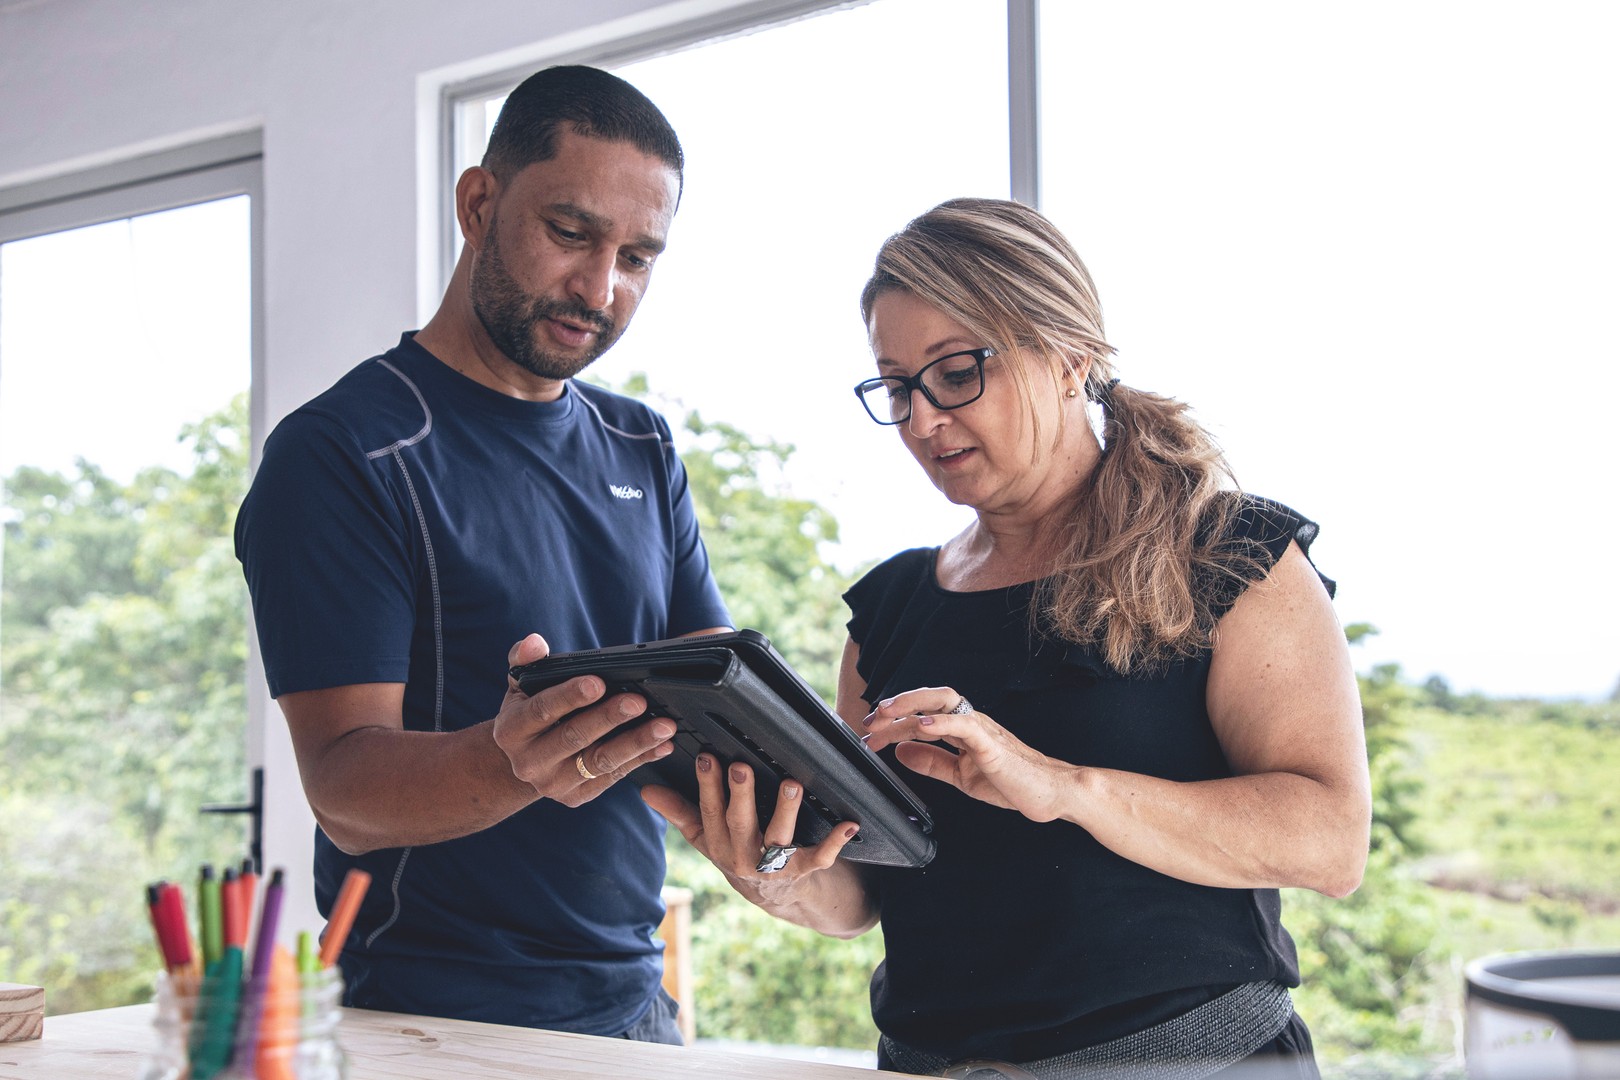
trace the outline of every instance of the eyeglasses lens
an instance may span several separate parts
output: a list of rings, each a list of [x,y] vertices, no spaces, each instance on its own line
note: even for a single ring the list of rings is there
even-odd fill
[[[868,380],[857,387],[858,394],[873,419],[882,424],[900,424],[911,418],[913,389],[920,389],[935,408],[946,410],[959,408],[976,400],[983,393],[983,352],[975,351],[945,356],[926,366],[914,377],[889,376]]]
[[[922,383],[932,401],[940,408],[950,409],[962,406],[977,398],[982,391],[982,363],[977,355],[965,353],[945,357],[925,368],[920,375]]]

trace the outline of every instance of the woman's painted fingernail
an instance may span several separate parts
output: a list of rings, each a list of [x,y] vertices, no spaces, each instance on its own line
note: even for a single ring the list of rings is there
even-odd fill
[[[785,784],[782,788],[782,794],[788,799],[796,799],[799,795],[799,789],[797,785],[793,784]]]
[[[700,754],[696,760],[697,767],[700,772],[706,773],[710,771],[713,763],[711,758],[706,754]]]
[[[923,726],[932,726],[935,722],[935,717],[930,715],[919,715],[919,724]]]
[[[747,770],[739,766],[731,768],[730,776],[733,783],[742,783],[747,781],[748,777]]]

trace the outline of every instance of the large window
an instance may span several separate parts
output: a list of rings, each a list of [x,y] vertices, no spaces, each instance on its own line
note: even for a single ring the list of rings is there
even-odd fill
[[[1620,674],[1609,613],[1620,609],[1620,582],[1582,555],[1593,538],[1614,536],[1620,517],[1605,474],[1620,367],[1612,314],[1620,285],[1620,144],[1615,141],[1620,9],[1600,4],[1365,3],[1349,7],[1253,0],[1219,5],[1157,0],[1147,3],[1042,5],[1043,202],[1094,271],[1126,382],[1187,399],[1221,437],[1246,488],[1290,502],[1323,524],[1318,563],[1341,579],[1339,616],[1379,627],[1357,662],[1396,661],[1418,680],[1438,672],[1460,691],[1604,698]]]
[[[138,180],[101,178],[0,211],[0,557],[0,867],[0,969],[10,979],[47,985],[53,1013],[128,1003],[149,995],[151,931],[138,902],[141,883],[193,879],[200,865],[248,857],[251,833],[240,818],[202,814],[205,804],[241,804],[249,794],[246,597],[228,533],[247,478],[249,391],[253,367],[252,259],[258,161],[249,158]]]
[[[851,566],[909,543],[934,543],[965,518],[928,489],[890,435],[852,423],[847,390],[868,360],[853,297],[881,237],[949,194],[1016,194],[1039,202],[1075,242],[1096,276],[1126,381],[1187,400],[1223,441],[1246,488],[1291,502],[1323,523],[1320,562],[1343,579],[1340,617],[1379,626],[1359,659],[1400,661],[1409,672],[1492,693],[1606,697],[1620,672],[1588,612],[1620,607],[1620,587],[1571,558],[1508,604],[1490,582],[1523,561],[1521,525],[1558,506],[1589,535],[1613,533],[1620,510],[1588,493],[1620,367],[1600,313],[1616,288],[1618,153],[1611,138],[1620,77],[1607,55],[1620,14],[1606,5],[1369,4],[1351,11],[1260,0],[1217,6],[1174,0],[1138,4],[1044,3],[1028,0],[876,1],[769,31],[641,61],[613,43],[579,60],[608,63],[649,92],[676,122],[693,159],[687,199],[637,327],[598,367],[611,378],[634,368],[706,412],[798,444],[792,482],[833,509],[843,529],[842,561]],[[489,79],[462,96],[458,167],[476,161],[498,94]],[[1566,627],[1527,649],[1505,626]],[[642,53],[683,42],[636,42]]]

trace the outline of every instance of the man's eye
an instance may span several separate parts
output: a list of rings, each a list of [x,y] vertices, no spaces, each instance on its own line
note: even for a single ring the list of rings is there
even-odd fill
[[[577,231],[568,229],[555,222],[550,222],[549,226],[554,235],[564,242],[577,243],[585,239],[584,234]]]
[[[640,256],[630,253],[623,253],[620,257],[632,268],[639,271],[648,269],[652,266],[653,262],[652,258]]]

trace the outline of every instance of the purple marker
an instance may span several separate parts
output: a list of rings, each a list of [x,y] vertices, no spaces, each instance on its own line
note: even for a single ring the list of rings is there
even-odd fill
[[[283,870],[278,868],[273,871],[265,891],[253,956],[247,995],[241,1011],[232,1060],[249,1069],[256,1056],[260,1028],[283,896]]]

